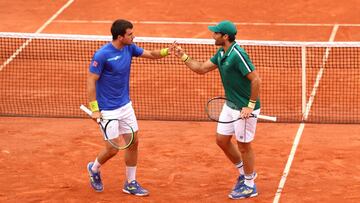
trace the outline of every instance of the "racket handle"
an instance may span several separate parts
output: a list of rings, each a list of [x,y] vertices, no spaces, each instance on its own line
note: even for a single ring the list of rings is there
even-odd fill
[[[83,105],[81,105],[80,108],[82,110],[90,116],[92,115],[92,111],[85,106]]]
[[[260,119],[272,121],[276,122],[277,118],[276,117],[261,115],[257,115],[256,117]]]
[[[81,105],[80,108],[82,110],[86,113],[91,117],[92,115],[92,111],[85,106],[83,105]],[[100,123],[101,121],[101,119],[99,118],[95,120],[97,121],[95,122]]]

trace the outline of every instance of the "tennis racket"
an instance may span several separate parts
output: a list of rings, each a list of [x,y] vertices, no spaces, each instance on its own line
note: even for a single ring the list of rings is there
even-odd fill
[[[223,97],[216,97],[209,100],[206,105],[206,112],[210,120],[212,120],[221,123],[231,123],[241,119],[242,119],[240,116],[240,113],[238,118],[231,120],[220,120],[220,116],[222,109],[224,105],[225,104],[233,109],[239,109],[239,113],[241,110],[241,108],[238,108],[236,104],[233,102]],[[251,114],[250,117],[253,117],[266,120],[273,121],[275,122],[277,119],[276,117],[261,115],[259,115]]]
[[[134,131],[130,125],[125,122],[121,120],[115,119],[97,119],[97,121],[96,121],[99,125],[107,141],[115,148],[119,150],[123,150],[129,148],[133,142],[134,140]],[[125,131],[125,129],[131,133],[126,133],[119,135],[118,139],[109,139],[108,135],[118,132],[119,128],[123,128]],[[82,110],[90,116],[92,115],[92,113],[90,109],[83,105],[81,105],[80,108]]]

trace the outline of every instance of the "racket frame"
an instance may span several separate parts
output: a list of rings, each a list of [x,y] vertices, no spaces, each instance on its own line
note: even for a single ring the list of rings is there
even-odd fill
[[[206,112],[209,119],[213,121],[215,121],[219,123],[223,123],[225,124],[232,123],[243,118],[240,117],[234,120],[228,121],[222,121],[215,119],[210,116],[209,105],[212,101],[217,100],[223,100],[225,105],[227,101],[232,103],[233,105],[237,107],[234,102],[224,97],[219,96],[217,97],[211,98],[207,103],[205,107]],[[277,118],[273,116],[259,115],[253,114],[251,113],[250,117],[266,120],[267,120],[271,121],[276,122]],[[238,111],[241,111],[241,108],[238,108]]]
[[[106,132],[106,128],[109,123],[114,120],[119,120],[117,119],[107,119],[106,118],[107,122],[104,127],[101,123],[103,121],[104,121],[103,119],[99,118],[96,121],[96,123],[99,125],[103,132],[105,136],[106,140],[107,141],[115,148],[119,150],[123,150],[129,148],[133,142],[134,141],[135,133],[132,127],[126,123],[124,122],[130,129],[131,131],[131,138],[129,142],[125,145],[121,147],[117,145],[109,139],[108,138]],[[92,111],[85,106],[83,105],[81,105],[80,108],[82,110],[91,117],[92,113]],[[119,121],[122,122],[124,121]]]

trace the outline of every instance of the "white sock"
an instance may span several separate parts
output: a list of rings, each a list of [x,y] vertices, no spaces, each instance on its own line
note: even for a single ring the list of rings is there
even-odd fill
[[[130,182],[134,180],[136,180],[136,166],[131,166],[133,167],[127,166],[126,167],[126,173],[127,181]]]
[[[240,174],[240,175],[244,175],[243,161],[242,163],[242,161],[237,164],[235,164],[235,165],[238,170]]]
[[[245,185],[246,185],[253,188],[254,186],[254,176],[255,178],[254,173],[253,173],[250,175],[245,174]]]
[[[101,165],[98,161],[97,158],[96,158],[92,167],[91,170],[96,173],[99,172],[99,167],[100,169]]]

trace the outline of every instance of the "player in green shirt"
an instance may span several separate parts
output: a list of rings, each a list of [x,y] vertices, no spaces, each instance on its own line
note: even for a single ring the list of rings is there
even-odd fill
[[[235,41],[235,37],[237,33],[236,26],[230,21],[223,21],[215,26],[208,26],[209,30],[213,32],[213,37],[217,46],[221,46],[212,58],[203,63],[195,60],[189,57],[182,48],[175,43],[174,48],[175,55],[182,59],[191,70],[199,74],[204,74],[215,69],[219,70],[224,88],[226,98],[234,102],[239,107],[243,107],[239,115],[244,118],[233,123],[227,124],[218,123],[217,130],[217,144],[223,151],[228,158],[238,169],[240,174],[234,187],[229,195],[230,199],[239,199],[257,196],[257,189],[254,180],[257,175],[254,171],[254,154],[251,145],[255,135],[255,131],[257,122],[256,118],[248,117],[252,114],[260,114],[260,107],[259,94],[261,81],[255,68],[245,50],[238,45]],[[236,110],[225,105],[221,113],[220,117],[225,118],[229,118],[236,114]],[[231,141],[232,135],[235,135],[237,142],[237,148]]]

